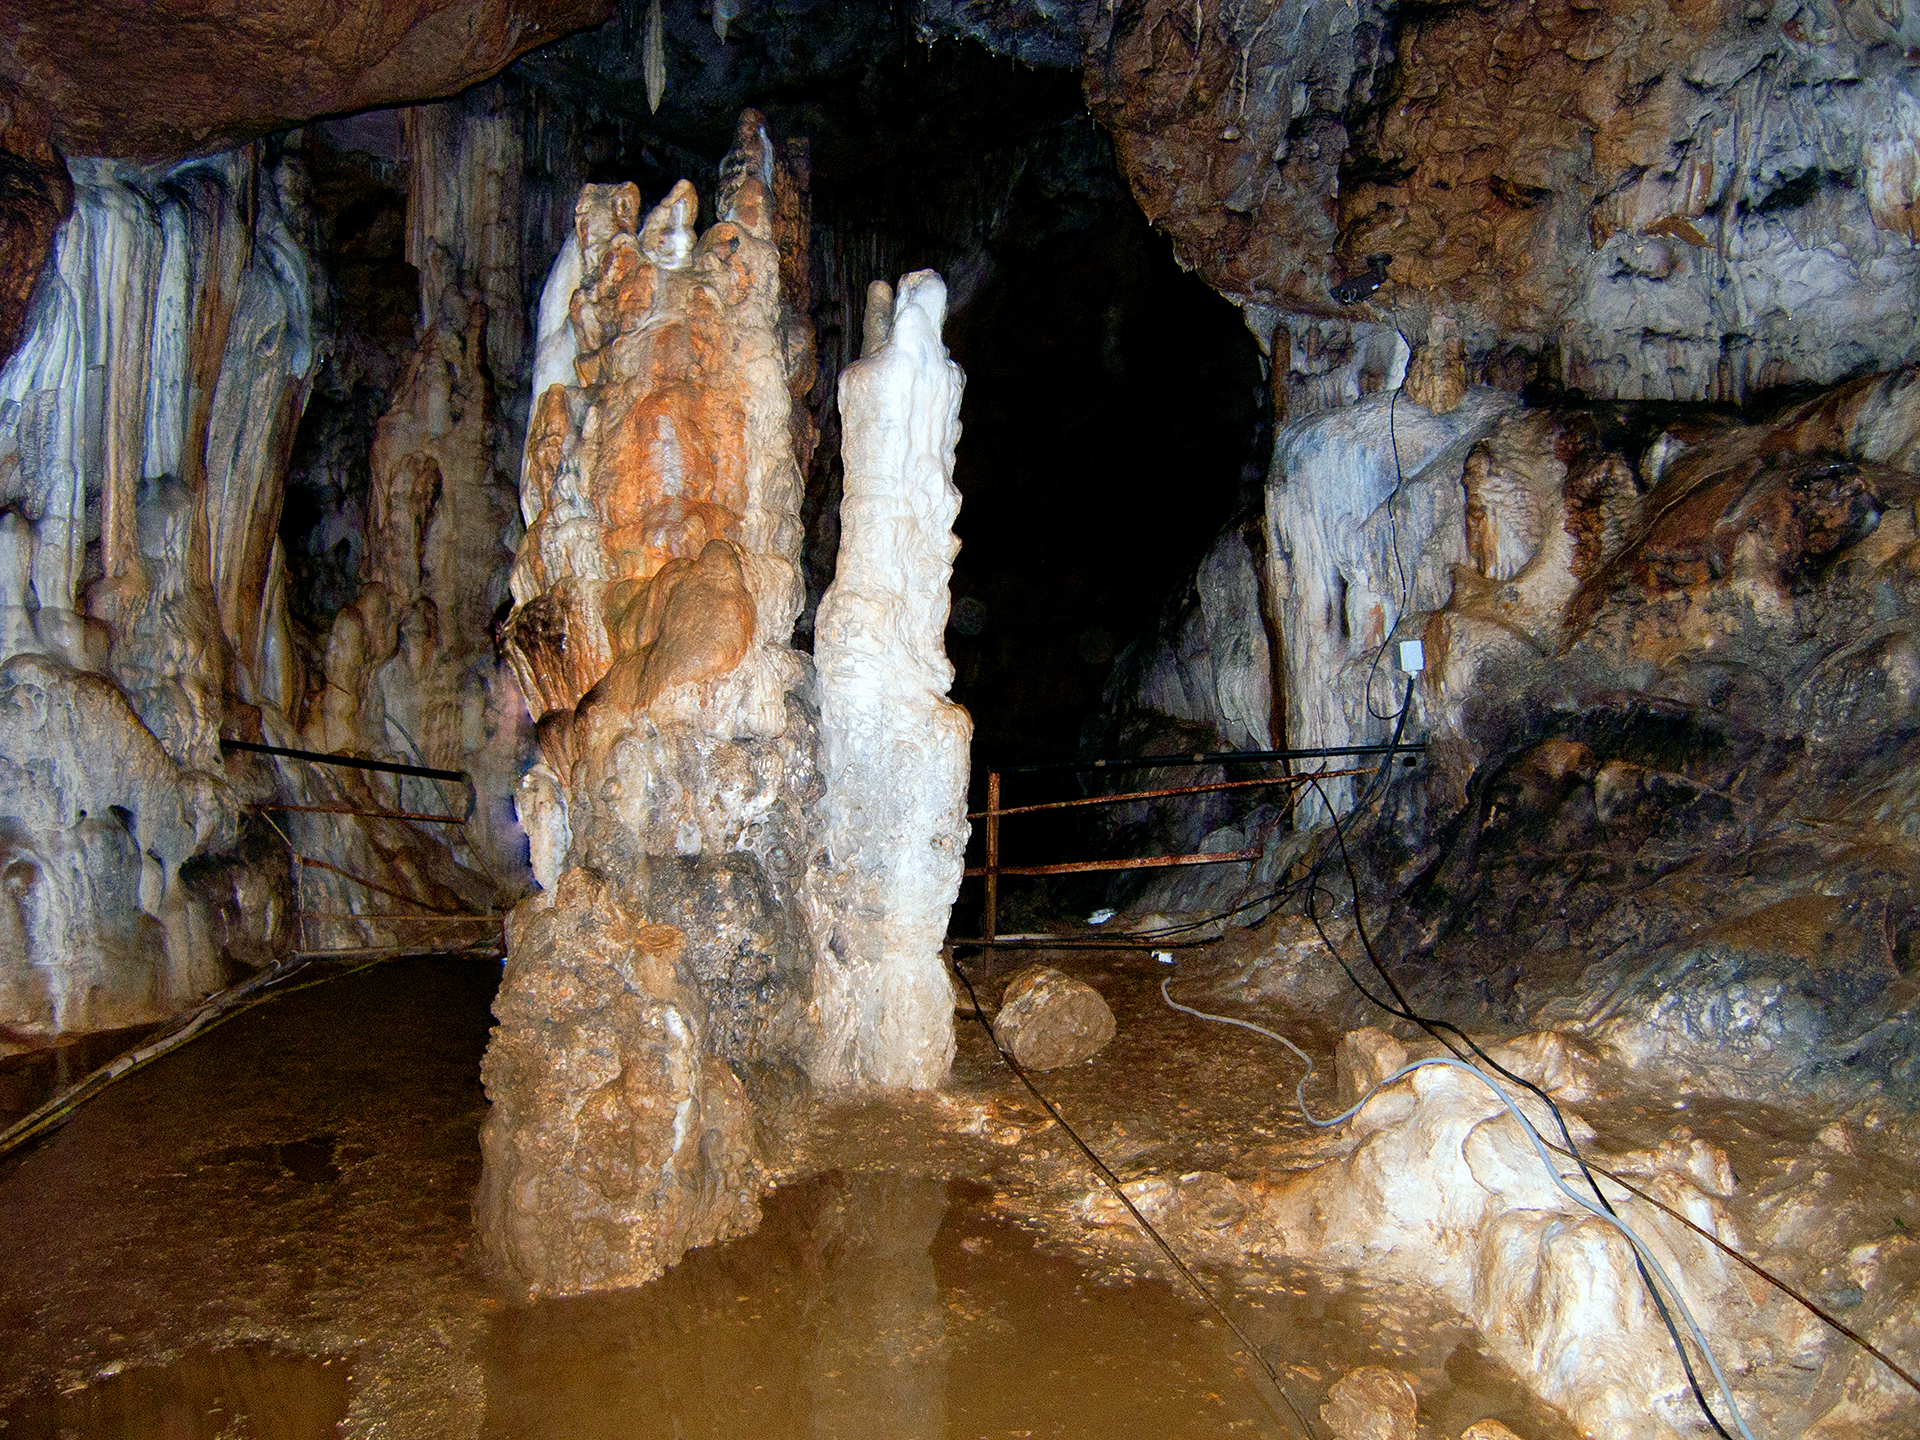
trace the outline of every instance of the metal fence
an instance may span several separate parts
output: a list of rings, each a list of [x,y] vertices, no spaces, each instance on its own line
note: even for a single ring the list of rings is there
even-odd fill
[[[965,869],[964,875],[986,881],[980,942],[991,943],[996,939],[1000,878],[1111,872],[1254,861],[1263,853],[1259,846],[1233,851],[1085,860],[1042,865],[1005,866],[1000,863],[1000,825],[1008,817],[1083,807],[1103,806],[1260,788],[1295,788],[1314,781],[1374,773],[1371,766],[1296,772],[1290,768],[1296,761],[1380,756],[1382,769],[1397,755],[1424,752],[1424,743],[1396,743],[1135,757],[1013,767],[988,772],[986,809],[968,813],[969,820],[984,820],[985,864]],[[1288,772],[1275,776],[1093,796],[1008,807],[1002,804],[1003,777],[1055,773],[1265,763],[1289,766]]]

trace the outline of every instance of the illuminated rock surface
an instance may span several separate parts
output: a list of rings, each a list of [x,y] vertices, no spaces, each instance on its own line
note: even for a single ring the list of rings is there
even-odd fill
[[[842,373],[839,381],[846,470],[837,573],[820,606],[813,647],[819,678],[824,862],[814,878],[813,908],[825,935],[815,986],[821,1036],[812,1068],[822,1079],[927,1088],[943,1081],[953,1055],[952,990],[940,952],[964,865],[970,719],[945,697],[954,676],[943,647],[959,499],[952,477],[963,378],[940,341],[947,292],[938,275],[919,271],[902,278],[897,299],[883,282],[869,290],[864,357]]]
[[[511,579],[516,606],[503,631],[522,692],[539,722],[541,762],[523,785],[521,807],[546,891],[516,911],[490,1083],[499,1109],[487,1132],[483,1232],[496,1259],[529,1290],[575,1290],[643,1281],[694,1245],[751,1222],[759,1167],[742,1097],[729,1124],[697,1085],[741,1097],[735,1067],[792,1067],[806,1054],[813,950],[797,901],[811,844],[807,806],[818,788],[809,664],[787,644],[800,606],[798,484],[788,371],[783,361],[782,256],[773,239],[778,192],[792,181],[759,116],[749,111],[722,179],[716,225],[695,236],[696,192],[684,181],[645,216],[634,185],[588,186],[577,205],[578,286],[570,300],[574,377],[536,396],[521,497],[529,523]],[[539,1086],[515,1085],[554,1038],[545,1015],[510,998],[575,970],[581,978],[576,1004],[595,1014],[660,1016],[662,1059],[589,1060],[591,1050],[549,1050]],[[581,953],[598,918],[578,913],[587,894],[675,939],[668,965],[609,971]],[[595,1095],[624,1096],[585,1139],[569,1139],[570,1116]],[[658,1158],[597,1178],[560,1161],[577,1146],[584,1166],[633,1150]]]

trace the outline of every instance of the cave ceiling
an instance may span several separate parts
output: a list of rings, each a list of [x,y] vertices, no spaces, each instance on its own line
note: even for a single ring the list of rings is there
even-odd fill
[[[196,0],[0,0],[0,83],[50,111],[52,139],[64,153],[161,160],[218,150],[313,118],[451,95],[493,74],[519,54],[606,17],[608,0],[267,0],[243,6]]]

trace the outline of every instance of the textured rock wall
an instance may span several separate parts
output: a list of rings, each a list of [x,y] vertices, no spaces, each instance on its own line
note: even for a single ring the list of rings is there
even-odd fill
[[[818,1079],[928,1088],[944,1080],[954,1053],[952,990],[940,953],[964,865],[971,718],[945,697],[954,676],[943,647],[960,496],[952,479],[963,377],[940,341],[947,294],[940,276],[926,270],[902,277],[897,298],[883,281],[869,289],[863,358],[839,375],[845,474],[837,571],[817,614],[814,649],[819,685],[823,864],[815,873],[808,902],[823,940],[814,989],[820,1035],[810,1067]]]
[[[575,242],[555,269],[581,278],[569,301],[573,375],[535,397],[521,492],[528,528],[510,579],[516,605],[502,632],[522,691],[539,724],[540,760],[522,785],[520,806],[544,893],[515,912],[504,998],[541,985],[556,966],[576,965],[585,987],[573,1005],[627,1007],[657,1018],[676,1060],[571,1063],[538,1008],[503,1007],[491,1054],[481,1221],[491,1252],[516,1281],[538,1291],[633,1283],[749,1217],[758,1162],[747,1126],[723,1103],[695,1103],[694,1083],[735,1094],[740,1073],[793,1065],[805,1049],[812,949],[798,904],[810,847],[807,806],[818,790],[808,662],[787,644],[801,603],[799,492],[790,382],[805,323],[784,310],[776,217],[791,177],[758,115],[747,112],[715,198],[716,224],[696,235],[697,194],[683,181],[644,216],[634,185],[590,185],[580,195]],[[641,923],[679,932],[672,965],[610,970],[576,958],[579,897],[592,891]],[[542,306],[542,378],[565,357]],[[593,1136],[579,1130],[584,1106],[605,1118]]]
[[[238,835],[238,803],[260,783],[252,769],[227,774],[217,744],[230,704],[253,714],[288,705],[295,684],[276,534],[283,462],[316,355],[310,328],[310,279],[300,238],[298,164],[248,149],[172,168],[146,169],[106,161],[74,162],[75,207],[35,291],[25,339],[0,376],[0,659],[14,728],[0,798],[7,838],[0,969],[9,1007],[0,1023],[36,1035],[160,1018],[222,981],[206,906],[180,876],[186,861],[231,847]]]
[[[1441,743],[1385,819],[1404,839],[1379,834],[1399,905],[1386,942],[1403,950],[1428,999],[1462,1018],[1528,1016],[1583,1029],[1629,1063],[1743,1095],[1769,1095],[1786,1086],[1847,1096],[1866,1084],[1911,1096],[1917,1070],[1911,1035],[1915,853],[1911,821],[1914,505],[1920,389],[1911,370],[1851,383],[1761,424],[1698,421],[1665,428],[1636,446],[1581,412],[1511,417],[1477,446],[1464,467],[1469,551],[1448,603],[1426,622],[1425,711]]]
[[[362,754],[406,764],[469,771],[475,784],[468,825],[434,830],[398,822],[294,815],[285,823],[301,848],[439,908],[471,912],[504,902],[524,888],[523,846],[511,800],[529,758],[530,736],[517,688],[495,652],[491,627],[502,605],[519,529],[511,471],[520,447],[499,406],[498,384],[512,388],[527,369],[527,335],[520,294],[520,181],[525,159],[520,120],[497,89],[461,102],[413,108],[401,117],[409,179],[407,255],[419,274],[418,344],[372,437],[360,591],[335,617],[319,646],[324,660],[301,719],[300,748]],[[416,813],[466,815],[470,799],[459,786],[414,778],[374,779],[352,772],[318,771],[294,777],[308,800]],[[331,872],[310,870],[302,879],[308,910],[336,916],[393,909],[379,894]],[[318,945],[417,943],[431,935],[418,927],[340,920],[308,926],[309,942]]]
[[[9,0],[0,7],[0,82],[15,85],[56,116],[55,139],[66,153],[168,160],[220,150],[310,119],[454,94],[486,78],[521,52],[607,17],[608,0],[356,0],[319,6],[280,0],[248,7],[243,17],[198,3],[81,3],[77,0]]]
[[[1095,10],[1082,20],[1088,102],[1113,135],[1136,198],[1186,263],[1243,306],[1275,357],[1294,416],[1386,321],[1418,337],[1435,314],[1459,320],[1476,374],[1508,389],[1537,376],[1598,397],[1737,400],[1786,383],[1827,383],[1913,359],[1909,314],[1920,272],[1913,248],[1916,119],[1913,19],[1896,6],[1849,3],[1643,6],[1583,0],[1417,8],[1301,0],[1214,8],[1154,0],[1138,7]],[[1328,288],[1386,255],[1385,287],[1347,303]],[[1041,11],[1029,25],[1047,34],[1057,19]]]

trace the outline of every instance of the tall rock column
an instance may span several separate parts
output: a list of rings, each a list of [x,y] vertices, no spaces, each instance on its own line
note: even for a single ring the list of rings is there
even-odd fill
[[[821,759],[826,791],[814,909],[824,942],[815,984],[820,1033],[811,1066],[816,1079],[928,1088],[944,1080],[955,1050],[952,996],[939,952],[964,867],[970,716],[945,698],[955,675],[943,649],[960,496],[952,481],[964,376],[941,342],[947,290],[937,273],[920,270],[901,279],[898,299],[883,281],[869,289],[864,354],[839,377],[845,481],[837,573],[820,606],[815,645],[821,701]]]
[[[810,1033],[812,945],[799,907],[817,779],[809,665],[788,643],[801,602],[799,498],[791,367],[810,356],[804,321],[781,302],[783,258],[776,236],[780,196],[793,182],[759,115],[748,111],[720,177],[714,226],[696,236],[697,194],[683,181],[646,215],[634,185],[588,185],[548,296],[578,269],[568,311],[573,354],[549,327],[556,305],[543,304],[539,372],[521,488],[528,528],[510,579],[516,604],[502,635],[537,729],[541,757],[520,791],[542,892],[514,910],[496,1030],[482,1071],[493,1108],[483,1131],[482,1234],[497,1265],[529,1292],[566,1292],[645,1281],[695,1245],[755,1222],[761,1173],[747,1081],[796,1066]]]

